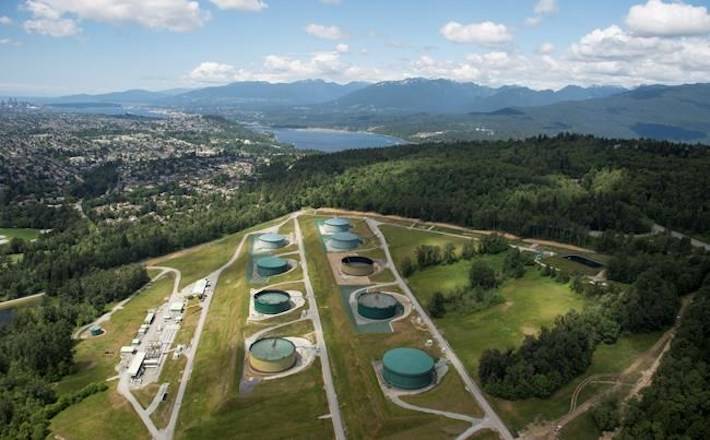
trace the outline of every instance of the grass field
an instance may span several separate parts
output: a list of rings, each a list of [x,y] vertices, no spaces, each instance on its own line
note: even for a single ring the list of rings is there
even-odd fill
[[[298,374],[283,379],[261,382],[247,395],[238,393],[244,358],[244,335],[248,310],[249,290],[246,274],[248,256],[246,246],[235,263],[224,272],[218,284],[199,347],[191,380],[188,386],[178,424],[177,438],[325,438],[332,437],[332,426],[329,419],[317,419],[328,412],[318,363]],[[266,422],[268,416],[268,423],[254,421],[261,419]]]
[[[149,433],[128,402],[115,391],[115,381],[109,390],[93,395],[76,404],[69,407],[52,419],[50,427],[51,432],[58,438],[77,440],[92,440],[101,439],[124,440],[141,440],[150,438]]]
[[[399,346],[412,346],[422,348],[430,333],[416,330],[408,320],[395,323],[395,332],[390,334],[360,334],[356,332],[341,301],[336,284],[316,227],[316,218],[301,218],[301,227],[304,237],[311,281],[317,296],[326,341],[330,356],[336,390],[344,420],[351,438],[445,438],[456,435],[466,428],[466,424],[443,418],[406,410],[396,406],[386,399],[380,389],[372,365],[373,361],[379,359],[387,348]],[[451,408],[447,404],[450,400],[442,392],[438,404]],[[472,411],[478,410],[473,404]]]
[[[450,314],[442,319],[437,320],[437,324],[473,376],[477,377],[478,361],[484,349],[518,347],[526,334],[534,334],[544,325],[550,326],[556,317],[572,309],[580,309],[584,307],[586,300],[572,292],[567,285],[562,285],[547,277],[543,277],[535,270],[529,270],[523,278],[506,281],[500,289],[507,302],[485,310],[466,315]],[[661,334],[655,334],[624,336],[615,345],[599,345],[594,354],[592,364],[587,372],[564,387],[548,399],[530,399],[512,402],[499,399],[491,400],[501,416],[512,429],[517,431],[536,419],[543,420],[555,419],[567,412],[572,394],[576,386],[589,375],[619,373],[653,345]],[[452,265],[432,267],[416,273],[409,278],[410,286],[424,305],[435,291],[466,285],[468,262],[459,262]],[[383,231],[402,256],[411,251],[420,243],[435,244],[440,238],[429,233],[403,234],[401,228],[384,226]],[[501,268],[503,255],[485,257],[494,267]],[[593,394],[591,389],[581,395],[579,404]],[[417,241],[407,243],[408,237]]]
[[[463,245],[468,239],[458,237],[454,237],[422,230],[404,228],[399,226],[387,225],[381,225],[380,229],[385,235],[394,261],[398,267],[404,257],[414,258],[416,248],[421,245],[427,245],[444,247],[448,243],[453,243],[456,247],[458,253]]]
[[[222,266],[230,260],[243,234],[277,224],[284,219],[281,217],[238,233],[229,235],[215,241],[146,261],[147,266],[168,266],[181,271],[180,289],[208,275]]]
[[[174,275],[169,273],[147,286],[121,309],[117,311],[112,315],[110,320],[101,325],[107,332],[103,335],[82,340],[77,343],[75,351],[75,362],[77,366],[77,372],[62,379],[57,385],[56,389],[59,394],[76,391],[91,383],[104,380],[116,374],[114,367],[120,362],[120,346],[128,345],[145,318],[146,311],[159,305],[171,293],[174,281]]]
[[[7,239],[17,238],[29,241],[33,240],[39,237],[40,233],[40,229],[18,228],[0,228],[0,236],[5,236],[6,240]]]

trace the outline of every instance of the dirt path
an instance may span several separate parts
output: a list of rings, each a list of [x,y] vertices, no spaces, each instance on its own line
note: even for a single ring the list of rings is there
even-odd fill
[[[569,413],[557,420],[529,428],[521,437],[525,439],[543,440],[556,439],[559,431],[566,425],[589,410],[608,396],[618,392],[622,387],[632,384],[633,388],[625,397],[625,401],[636,395],[644,388],[650,384],[665,354],[668,350],[688,305],[694,295],[685,298],[679,312],[679,316],[674,325],[661,336],[652,347],[640,356],[620,374],[616,378],[613,382],[613,386],[598,393],[588,399],[580,405],[576,405],[579,395],[584,387],[596,381],[603,382],[612,382],[604,380],[615,375],[598,375],[589,377],[579,384],[572,396]],[[641,377],[634,381],[634,377],[640,373]],[[650,366],[644,370],[645,365]]]

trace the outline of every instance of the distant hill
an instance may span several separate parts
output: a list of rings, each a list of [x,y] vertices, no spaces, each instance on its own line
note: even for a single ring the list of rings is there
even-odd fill
[[[636,138],[641,137],[710,144],[710,84],[690,84],[677,86],[658,85],[641,87],[615,95],[598,98],[574,101],[568,101],[534,107],[512,106],[488,112],[471,112],[466,115],[413,115],[387,125],[387,131],[403,136],[414,136],[418,133],[429,132],[441,132],[440,139],[484,138],[493,136],[497,138],[524,137],[540,134],[553,135],[562,132],[573,132],[613,138]]]
[[[193,105],[210,106],[217,105],[254,106],[265,105],[269,106],[282,105],[306,105],[331,101],[367,86],[367,83],[353,82],[341,85],[336,83],[319,80],[305,80],[288,83],[272,83],[260,81],[235,82],[230,84],[199,89],[178,95],[166,100],[165,103],[180,105]]]
[[[138,89],[101,94],[86,94],[70,95],[48,100],[55,103],[92,103],[97,102],[121,104],[147,104],[157,102],[170,96],[170,94],[165,92],[156,92]]]
[[[590,87],[568,86],[558,91],[546,90],[538,91],[518,86],[505,86],[498,88],[493,88],[470,83],[457,82],[443,79],[433,79],[413,78],[400,81],[390,81],[377,83],[353,92],[328,104],[341,110],[362,111],[362,110],[416,113],[420,112],[433,113],[461,113],[494,111],[505,107],[534,106],[545,105],[565,101],[574,101],[609,96],[624,92],[624,88],[610,87]]]

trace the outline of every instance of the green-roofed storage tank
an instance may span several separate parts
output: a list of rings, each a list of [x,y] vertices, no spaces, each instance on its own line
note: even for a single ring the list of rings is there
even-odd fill
[[[350,221],[348,219],[337,217],[332,218],[328,219],[324,222],[325,230],[329,233],[346,232],[350,230],[352,226]]]
[[[271,257],[264,257],[260,258],[256,261],[257,271],[258,274],[263,277],[267,277],[277,275],[286,272],[289,268],[288,261],[282,258],[270,256]]]
[[[334,234],[333,234],[328,242],[330,245],[332,247],[339,250],[351,250],[356,248],[360,245],[361,241],[359,236],[353,233],[349,232],[339,232]]]
[[[266,233],[259,235],[258,239],[260,247],[268,249],[277,249],[286,246],[286,237],[280,234],[272,233]]]
[[[397,310],[398,302],[395,297],[389,294],[380,292],[371,292],[362,294],[358,297],[357,306],[358,313],[362,316],[369,319],[378,320],[390,319],[395,316]]]
[[[281,290],[271,290],[267,289],[259,292],[254,295],[254,308],[257,312],[271,315],[285,312],[291,308],[290,295],[288,292]]]
[[[341,259],[341,270],[344,274],[352,276],[367,276],[372,274],[375,270],[374,261],[370,258],[362,256],[353,255],[351,256],[347,256]]]
[[[410,390],[423,388],[433,383],[435,379],[435,364],[433,358],[423,351],[418,349],[410,348],[396,348],[386,352],[383,358],[383,368],[382,372],[385,380],[391,386],[402,389]]]
[[[249,348],[249,362],[251,367],[258,371],[266,373],[276,373],[284,371],[292,367],[296,361],[296,349],[294,344],[286,338],[270,337],[257,340]]]

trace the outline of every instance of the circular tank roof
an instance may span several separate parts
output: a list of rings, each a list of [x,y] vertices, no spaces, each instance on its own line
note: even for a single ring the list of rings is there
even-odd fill
[[[351,222],[347,219],[338,217],[334,217],[326,220],[325,223],[326,225],[331,226],[342,227],[351,225]]]
[[[274,233],[266,233],[259,236],[259,240],[266,242],[275,243],[280,243],[284,241],[285,241],[285,237],[283,235]]]
[[[404,376],[420,376],[431,372],[434,367],[434,360],[425,352],[421,350],[412,348],[396,348],[386,352],[383,358],[383,363],[385,367],[391,371]]]
[[[339,232],[332,235],[332,239],[336,240],[337,241],[349,242],[360,241],[360,237],[357,235],[353,233],[349,232]]]
[[[287,292],[279,290],[265,290],[255,294],[255,300],[260,303],[264,304],[273,305],[281,304],[290,300],[290,296]]]
[[[399,302],[391,295],[386,293],[378,292],[373,292],[371,293],[364,293],[358,298],[358,302],[363,305],[372,308],[380,308],[384,309],[396,306]]]
[[[257,266],[262,268],[273,269],[278,269],[288,265],[288,263],[285,259],[277,257],[269,256],[271,257],[262,257],[257,260]]]
[[[370,258],[362,256],[353,255],[351,256],[342,257],[341,261],[343,264],[352,265],[373,265],[375,261]]]
[[[266,338],[255,341],[251,346],[249,350],[251,355],[259,359],[267,361],[277,361],[293,355],[295,351],[295,345],[290,341],[284,338]]]

